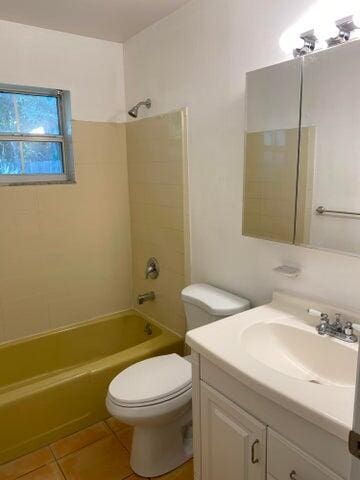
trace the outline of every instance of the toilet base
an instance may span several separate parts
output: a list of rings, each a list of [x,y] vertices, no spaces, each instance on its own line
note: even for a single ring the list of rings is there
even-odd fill
[[[130,463],[131,467],[136,474],[143,477],[156,477],[175,469],[192,457],[192,412],[190,407],[185,413],[170,423],[158,425],[135,426],[132,443]]]

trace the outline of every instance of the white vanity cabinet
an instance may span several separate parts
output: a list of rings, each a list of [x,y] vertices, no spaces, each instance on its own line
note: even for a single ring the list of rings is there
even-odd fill
[[[266,448],[266,427],[211,387],[201,382],[201,422],[202,478],[208,480],[263,480],[265,476]]]
[[[194,438],[194,464],[195,480],[345,480],[347,476],[347,468],[348,456],[346,443],[317,428],[303,419],[282,408],[248,388],[207,360],[193,352],[193,406]]]

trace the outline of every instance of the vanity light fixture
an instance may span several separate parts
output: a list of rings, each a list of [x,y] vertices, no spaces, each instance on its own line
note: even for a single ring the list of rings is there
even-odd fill
[[[293,51],[294,58],[303,56],[313,52],[318,41],[317,36],[316,38],[314,30],[310,30],[306,32],[305,32],[300,35],[300,38],[304,41],[304,45],[300,48],[295,48]]]
[[[355,23],[353,15],[337,20],[335,24],[339,31],[338,35],[334,37],[330,37],[330,38],[326,40],[327,46],[330,47],[338,45],[346,42],[350,40],[351,35],[353,31],[359,29],[359,26]]]

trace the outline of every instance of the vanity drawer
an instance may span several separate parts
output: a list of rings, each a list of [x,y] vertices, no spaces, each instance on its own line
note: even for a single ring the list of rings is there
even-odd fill
[[[326,467],[272,430],[268,428],[268,434],[267,471],[270,479],[279,480],[344,480]]]

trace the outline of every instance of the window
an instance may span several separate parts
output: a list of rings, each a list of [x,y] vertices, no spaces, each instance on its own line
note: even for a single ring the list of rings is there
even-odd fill
[[[30,87],[19,87],[7,85],[0,85],[0,184],[38,183],[45,182],[74,182],[74,171],[71,134],[70,92]]]

